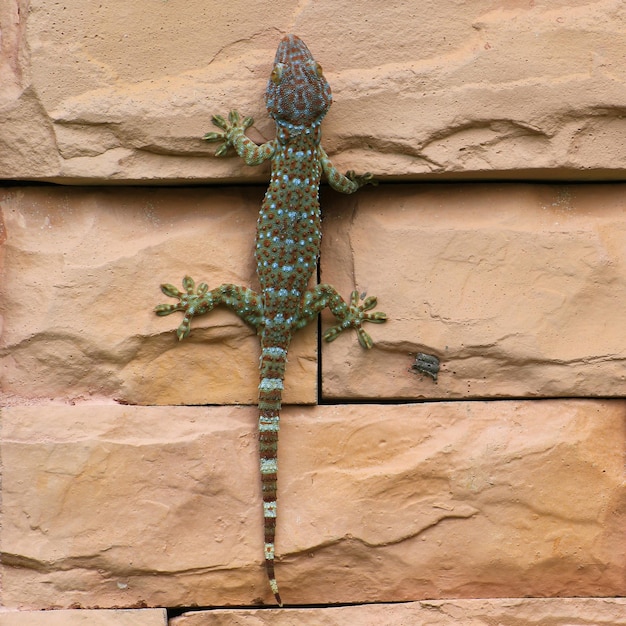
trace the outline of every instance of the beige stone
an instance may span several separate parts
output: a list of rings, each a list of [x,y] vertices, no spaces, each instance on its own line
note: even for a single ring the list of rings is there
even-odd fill
[[[0,31],[3,35],[0,39],[0,178],[29,178],[38,179],[58,175],[61,161],[51,121],[31,81],[27,31],[25,18],[28,13],[29,0],[3,0],[0,4]]]
[[[179,343],[174,332],[182,320],[180,313],[158,318],[153,311],[155,304],[174,301],[161,293],[159,283],[172,283],[181,289],[185,273],[216,287],[225,281],[255,287],[254,242],[257,212],[262,198],[262,190],[215,190],[134,189],[15,188],[2,190],[0,205],[6,235],[1,300],[4,314],[0,358],[0,383],[7,402],[58,399],[74,402],[113,399],[126,403],[165,404],[249,403],[257,401],[259,342],[253,330],[231,312],[222,308],[193,320],[191,337]],[[285,392],[285,402],[315,402],[317,385],[315,331],[313,326],[299,333],[292,345]]]
[[[378,308],[389,315],[387,324],[367,326],[376,344],[372,351],[362,350],[351,330],[323,348],[322,375],[324,399],[365,398],[373,399],[580,396],[623,396],[626,392],[626,331],[623,323],[626,283],[626,188],[622,185],[585,186],[500,184],[390,187],[361,190],[356,197],[324,192],[322,279],[335,285],[346,298],[354,288],[379,298]],[[4,311],[0,376],[5,402],[55,399],[76,402],[99,399],[146,404],[255,403],[257,394],[259,344],[254,331],[225,309],[194,319],[190,338],[178,343],[174,332],[182,315],[159,318],[152,311],[155,304],[170,300],[157,289],[161,282],[179,283],[185,273],[216,286],[224,282],[255,286],[253,245],[256,216],[263,192],[262,188],[208,190],[31,188],[5,188],[0,199],[6,234],[1,300]],[[315,323],[297,334],[290,351],[285,394],[286,403],[314,403],[317,386]],[[418,352],[435,353],[442,363],[438,384],[410,369]],[[323,328],[334,322],[330,313],[324,313]]]
[[[338,198],[325,217],[322,256],[322,281],[332,282],[343,294],[353,289],[378,297],[378,307],[390,317],[386,325],[368,325],[376,346],[366,353],[345,333],[323,349],[323,397],[328,400],[343,398],[420,398],[594,396],[626,396],[626,326],[623,322],[626,299],[626,185],[479,185],[403,186],[360,190],[358,199]],[[411,369],[418,352],[434,354],[442,360],[438,384]],[[323,313],[323,327],[333,322],[331,314]]]
[[[4,0],[0,15],[3,38],[0,75],[7,87],[0,100],[0,177],[62,181],[156,181],[262,180],[268,172],[243,166],[238,159],[210,159],[213,149],[199,139],[210,127],[210,115],[236,108],[258,119],[252,135],[257,140],[274,136],[264,107],[263,94],[278,40],[292,30],[304,38],[327,73],[336,102],[325,122],[325,145],[342,169],[371,170],[381,177],[423,178],[449,176],[573,178],[623,178],[626,167],[625,76],[624,5],[621,0],[536,0],[503,4],[485,0],[462,3],[431,2],[418,10],[411,2],[389,7],[325,0],[302,6],[282,1],[253,5],[243,0],[230,1],[217,11],[203,0],[187,0],[184,12],[173,2],[102,3],[87,10],[83,1]]]
[[[30,611],[0,613],[0,626],[167,626],[168,622],[165,609],[122,610],[84,610]]]
[[[463,402],[423,404],[285,407],[281,429],[277,575],[286,604],[387,602],[437,598],[480,598],[520,596],[624,596],[626,576],[623,534],[626,510],[623,469],[625,401],[555,401]],[[2,552],[2,606],[28,608],[249,605],[271,600],[262,564],[262,524],[256,443],[256,410],[252,407],[139,407],[79,405],[7,408],[2,413],[3,506],[0,541]]]
[[[568,598],[564,599],[515,599],[428,601],[396,605],[379,605],[279,610],[218,610],[190,613],[171,620],[171,626],[301,626],[309,625],[324,626],[406,626],[410,625],[449,626],[558,626],[565,624],[592,624],[596,626],[620,626],[626,624],[626,600],[617,598],[599,599]]]
[[[378,186],[348,197],[324,191],[322,278],[341,290],[376,295],[389,323],[369,328],[376,346],[367,353],[347,334],[324,348],[318,371],[315,324],[297,335],[290,352],[284,401],[303,404],[321,402],[350,401],[350,406],[285,407],[281,436],[277,576],[287,604],[419,602],[316,610],[200,611],[173,619],[174,624],[414,623],[492,625],[625,624],[626,572],[625,413],[625,398],[626,188],[622,185],[564,186],[565,180],[626,180],[625,4],[619,0],[556,0],[445,2],[380,7],[351,1],[255,4],[236,0],[216,7],[202,0],[179,3],[1,0],[0,5],[0,179],[98,185],[129,183],[179,185],[181,189],[12,187],[0,190],[0,464],[0,626],[71,624],[166,624],[165,611],[139,607],[255,605],[272,601],[263,567],[255,408],[120,405],[251,404],[257,399],[259,345],[253,331],[224,309],[195,320],[191,337],[180,344],[173,335],[181,315],[157,318],[151,309],[165,300],[158,283],[180,284],[182,277],[255,286],[253,248],[255,221],[270,166],[246,167],[239,158],[214,158],[215,147],[201,141],[213,115],[235,108],[257,119],[248,135],[259,143],[275,135],[262,98],[277,43],[289,31],[301,35],[324,67],[336,101],[324,123],[324,145],[339,170],[372,171],[381,182],[435,180],[557,180],[559,185],[518,184]],[[437,384],[411,368],[418,352],[434,353],[443,363]],[[238,187],[182,188],[196,183],[237,183]],[[467,402],[471,399],[513,397],[535,401]],[[604,397],[600,400],[537,400],[543,397]],[[550,599],[493,599],[508,596],[555,596]],[[423,399],[461,402],[398,404]]]

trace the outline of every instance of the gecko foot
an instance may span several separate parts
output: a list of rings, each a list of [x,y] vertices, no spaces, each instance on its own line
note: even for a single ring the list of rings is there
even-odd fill
[[[223,143],[216,151],[215,155],[219,157],[225,156],[229,149],[233,144],[234,135],[243,133],[248,128],[253,125],[254,121],[252,117],[246,117],[242,120],[237,110],[230,111],[227,121],[222,115],[213,115],[212,120],[213,124],[225,132],[208,132],[203,137],[204,140],[211,142],[223,141]]]
[[[182,322],[176,332],[179,340],[183,339],[189,335],[191,319],[195,314],[203,314],[212,308],[211,303],[207,301],[208,285],[204,282],[199,284],[196,291],[194,279],[186,275],[182,282],[185,292],[183,292],[170,284],[162,284],[161,287],[162,292],[169,297],[177,298],[179,302],[175,304],[161,304],[156,306],[154,310],[157,315],[164,316],[180,311],[184,313],[184,317]]]
[[[368,184],[373,186],[377,186],[378,182],[374,179],[373,175],[369,172],[362,174],[356,174],[353,170],[349,170],[346,174],[346,178],[357,184],[359,188]]]
[[[359,342],[363,348],[369,349],[373,347],[373,342],[369,334],[362,329],[362,323],[366,321],[376,323],[383,323],[387,318],[386,314],[382,312],[367,313],[376,306],[377,302],[376,297],[371,296],[367,298],[359,306],[359,295],[358,291],[353,291],[351,295],[350,304],[345,307],[345,310],[340,313],[333,311],[340,323],[328,329],[324,334],[324,339],[328,342],[334,341],[341,332],[350,328],[354,328],[357,332]]]

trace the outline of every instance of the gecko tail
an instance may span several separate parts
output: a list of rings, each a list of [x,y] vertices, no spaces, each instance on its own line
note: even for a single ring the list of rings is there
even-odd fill
[[[279,591],[278,584],[274,572],[274,563],[273,559],[266,559],[266,569],[270,587],[273,594],[280,608],[283,604]]]
[[[259,426],[260,432],[261,462],[261,471],[263,498],[264,528],[264,543],[265,565],[267,575],[271,589],[279,606],[283,606],[282,600],[280,596],[274,570],[275,562],[275,544],[277,503],[276,499],[277,491],[277,450],[278,428],[278,411],[274,414],[261,415]]]
[[[277,509],[278,443],[278,437],[280,425],[280,412],[288,342],[281,345],[266,345],[265,337],[261,339],[262,351],[260,370],[259,399],[259,420],[258,424],[259,444],[259,453],[264,523],[264,551],[266,572],[272,592],[279,606],[283,606],[274,572],[275,562],[275,544]]]
[[[278,585],[275,577],[270,579],[269,578],[269,583],[275,598],[279,607],[283,607],[283,603],[280,595],[278,589]]]

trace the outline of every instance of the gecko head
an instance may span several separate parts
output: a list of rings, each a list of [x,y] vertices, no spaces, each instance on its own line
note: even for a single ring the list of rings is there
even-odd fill
[[[332,102],[331,89],[323,74],[321,66],[315,60],[304,42],[297,35],[289,34],[282,39],[277,50],[273,68],[266,90],[266,103],[269,114],[278,122],[284,122],[295,125],[307,126],[321,120],[327,112]]]

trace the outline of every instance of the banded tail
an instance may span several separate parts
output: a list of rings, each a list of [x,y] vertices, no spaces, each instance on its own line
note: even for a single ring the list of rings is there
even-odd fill
[[[277,507],[277,454],[281,403],[287,352],[287,347],[271,346],[262,348],[258,404],[259,410],[259,451],[264,521],[264,550],[266,571],[271,589],[279,606],[283,605],[279,592],[274,570],[275,554],[275,538]]]

